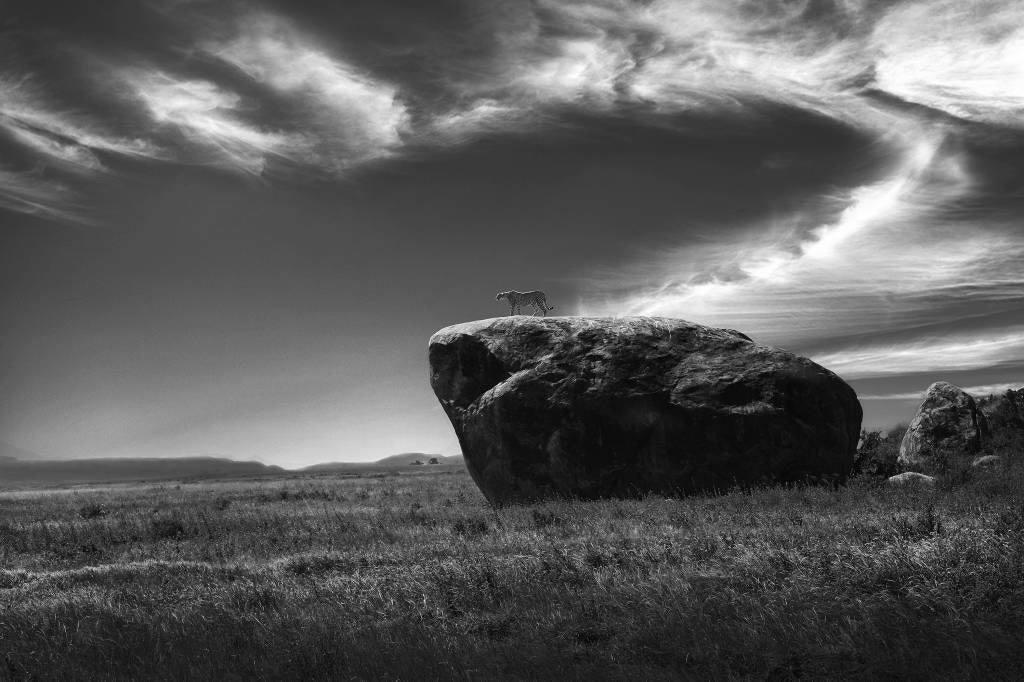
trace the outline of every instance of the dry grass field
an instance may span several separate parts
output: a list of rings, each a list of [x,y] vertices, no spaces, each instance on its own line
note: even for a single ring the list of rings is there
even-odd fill
[[[877,479],[857,479],[845,487],[773,487],[704,497],[551,503],[495,509],[488,506],[461,466],[386,475],[306,477],[2,492],[0,502],[0,678],[33,680],[238,679],[912,679],[1024,679],[1024,467],[1012,464],[945,483],[933,490],[889,489]]]

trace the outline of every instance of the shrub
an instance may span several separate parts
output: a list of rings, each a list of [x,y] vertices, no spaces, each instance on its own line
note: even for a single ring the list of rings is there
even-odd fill
[[[999,535],[1007,535],[1024,534],[1024,502],[1018,507],[1008,507],[997,516],[994,525],[994,532]]]
[[[92,502],[83,505],[78,511],[79,516],[84,519],[91,519],[104,517],[109,513],[105,506],[97,502]]]
[[[154,538],[159,539],[166,539],[179,540],[187,535],[185,526],[181,520],[175,517],[159,517],[154,518],[150,522],[150,531]]]
[[[479,518],[456,521],[453,525],[453,531],[459,535],[474,536],[483,535],[489,533],[489,527],[485,519]]]
[[[905,423],[894,427],[884,434],[879,430],[871,431],[862,430],[860,441],[854,459],[853,475],[867,475],[888,477],[898,473],[899,469],[897,459],[901,442],[908,427]]]
[[[532,508],[531,513],[534,524],[537,528],[541,528],[554,525],[560,525],[564,523],[564,519],[553,512],[547,512]]]

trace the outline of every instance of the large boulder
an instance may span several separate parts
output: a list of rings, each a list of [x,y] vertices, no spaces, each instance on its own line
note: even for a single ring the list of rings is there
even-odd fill
[[[555,496],[590,498],[651,493],[668,494],[716,490],[764,481],[792,481],[820,478],[843,479],[851,469],[863,412],[853,389],[833,373],[807,359],[779,349],[757,344],[741,333],[665,318],[516,317],[476,321],[447,327],[433,335],[429,344],[431,385],[456,430],[469,471],[486,496],[495,503]]]
[[[978,452],[988,437],[987,423],[984,414],[979,410],[973,397],[958,387],[946,382],[936,382],[929,387],[922,403],[903,437],[897,463],[906,468],[923,468],[934,471],[940,470],[952,464],[955,459],[963,458]]]

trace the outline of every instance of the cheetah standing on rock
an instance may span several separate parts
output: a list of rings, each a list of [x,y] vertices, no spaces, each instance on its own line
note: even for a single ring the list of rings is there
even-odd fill
[[[520,314],[523,304],[532,305],[536,311],[546,316],[547,312],[554,309],[554,306],[548,307],[546,303],[546,295],[541,291],[534,290],[526,292],[512,291],[501,292],[497,294],[495,300],[499,301],[504,298],[508,303],[510,308],[509,315]]]

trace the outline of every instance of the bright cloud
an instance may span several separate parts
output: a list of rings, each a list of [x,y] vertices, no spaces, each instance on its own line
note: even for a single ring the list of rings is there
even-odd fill
[[[579,306],[582,313],[668,315],[743,330],[764,341],[811,350],[816,346],[849,343],[840,339],[865,335],[886,335],[902,331],[905,340],[894,344],[812,353],[817,361],[849,378],[923,371],[982,368],[1024,357],[1024,336],[1016,332],[988,338],[915,339],[916,328],[957,319],[950,305],[1014,305],[1024,291],[1024,242],[1003,226],[971,225],[969,229],[946,216],[946,208],[969,194],[973,183],[958,155],[944,148],[945,132],[925,128],[916,133],[901,129],[900,139],[917,140],[904,148],[901,158],[887,178],[851,191],[836,218],[805,233],[783,223],[759,226],[745,242],[691,249],[663,260],[660,279],[650,274],[650,262],[643,264],[650,282],[645,286],[629,271],[594,284],[626,293],[599,295]]]
[[[244,121],[239,114],[241,99],[237,94],[223,90],[212,82],[200,80],[180,80],[158,71],[130,69],[123,76],[158,124],[178,127],[191,145],[197,145],[215,153],[217,162],[256,176],[262,173],[268,156],[288,157],[303,141],[300,137],[277,131],[269,131]]]
[[[897,344],[874,345],[815,355],[814,360],[846,378],[862,378],[921,372],[971,370],[995,366],[1024,358],[1024,330],[1015,329],[1007,332],[993,335],[951,335],[940,338],[923,339]]]
[[[356,162],[385,155],[401,144],[403,131],[407,128],[409,116],[395,86],[379,81],[330,55],[282,18],[265,14],[249,18],[241,23],[238,34],[228,40],[213,42],[205,46],[208,52],[241,70],[258,82],[285,96],[303,101],[303,120],[297,122],[305,128],[311,128],[325,145],[318,154],[323,162],[341,169]]]
[[[44,95],[26,79],[0,78],[0,128],[19,143],[35,152],[45,161],[74,169],[90,171],[103,170],[103,165],[96,155],[98,151],[133,157],[158,157],[161,153],[158,147],[149,141],[109,134],[101,131],[96,123],[83,116],[59,111],[49,103]]]
[[[39,216],[63,222],[88,223],[88,219],[81,211],[81,206],[74,192],[62,183],[45,177],[37,171],[18,172],[0,167],[0,208],[26,214]]]
[[[1020,390],[1024,385],[1018,381],[1017,383],[1006,383],[981,385],[962,387],[964,391],[975,396],[983,397],[1002,394],[1009,390]],[[895,393],[862,395],[858,396],[862,400],[918,400],[923,399],[927,389],[923,388],[916,391]]]
[[[615,300],[583,307],[589,312],[656,315],[680,315],[724,325],[740,325],[757,333],[775,337],[794,334],[795,314],[812,328],[843,326],[842,317],[850,312],[836,303],[877,308],[881,297],[927,291],[959,281],[963,273],[1001,245],[989,243],[985,236],[967,237],[934,229],[927,246],[917,243],[921,221],[933,207],[935,189],[925,185],[925,175],[944,174],[941,191],[950,199],[966,191],[969,184],[955,158],[936,158],[944,138],[938,133],[920,138],[906,150],[890,177],[850,192],[836,218],[803,234],[785,221],[756,227],[747,243],[719,244],[703,248],[687,248],[684,263],[670,256],[662,266],[667,281]],[[858,315],[848,322],[863,324]]]
[[[98,154],[137,158],[158,158],[162,151],[149,141],[109,133],[91,117],[59,109],[45,94],[44,90],[27,78],[0,77],[0,139],[5,139],[27,153],[33,164],[30,170],[0,169],[0,207],[65,222],[89,222],[82,211],[81,199],[73,189],[56,175],[62,172],[86,175],[110,172]]]
[[[1016,2],[996,2],[989,0],[966,3],[952,0],[911,3],[894,9],[883,18],[872,35],[872,48],[879,56],[876,70],[879,87],[907,100],[938,109],[962,118],[1016,126],[1024,125],[1024,5]]]

